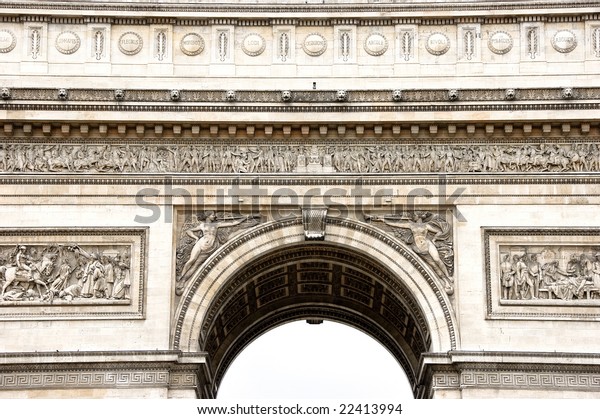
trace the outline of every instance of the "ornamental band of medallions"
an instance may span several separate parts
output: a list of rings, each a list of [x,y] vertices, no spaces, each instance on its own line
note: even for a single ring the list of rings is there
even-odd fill
[[[486,229],[484,231],[488,318],[544,318],[561,319],[600,320],[598,309],[600,305],[600,230],[591,228],[535,229]]]
[[[51,320],[76,317],[121,318],[143,318],[145,292],[147,228],[46,229],[36,228],[0,229],[0,320],[26,319]]]
[[[25,39],[19,46],[27,49],[26,55],[33,60],[41,60],[46,56],[43,52],[47,42],[63,54],[73,55],[84,42],[98,56],[104,55],[115,44],[121,53],[132,56],[142,52],[145,42],[156,45],[153,56],[171,58],[167,52],[176,47],[186,56],[192,57],[202,53],[206,44],[211,49],[211,53],[223,61],[230,53],[228,44],[235,45],[251,57],[263,54],[267,41],[277,45],[273,50],[274,57],[284,57],[280,61],[284,62],[302,51],[309,56],[320,56],[326,51],[330,28],[325,25],[317,25],[316,31],[308,34],[303,31],[304,25],[289,26],[290,30],[280,31],[281,25],[274,25],[272,30],[258,30],[247,35],[243,21],[237,26],[233,23],[225,33],[216,25],[212,25],[214,30],[212,37],[204,20],[201,25],[190,25],[190,32],[179,33],[176,29],[188,27],[188,23],[165,25],[150,37],[138,26],[105,24],[100,21],[97,28],[80,25],[59,25],[60,33],[51,38],[53,26],[60,24],[51,20],[43,25],[30,24],[0,24],[0,54],[10,54],[18,44],[17,39]],[[542,57],[547,44],[560,54],[565,54],[575,51],[582,42],[590,58],[600,58],[598,25],[586,25],[582,22],[571,27],[561,25],[523,22],[519,26],[489,23],[476,25],[465,31],[461,29],[461,23],[436,26],[433,32],[427,34],[428,25],[413,24],[413,29],[407,29],[405,25],[381,25],[377,32],[372,32],[367,25],[349,25],[347,30],[340,32],[339,44],[342,55],[355,56],[357,42],[349,42],[350,38],[365,38],[362,46],[369,55],[381,56],[388,50],[388,39],[396,38],[390,45],[398,62],[411,60],[415,49],[423,49],[435,56],[446,55],[453,43],[466,45],[462,53],[470,57],[481,43],[486,44],[491,52],[500,55],[508,54],[516,44],[521,60],[536,60]],[[296,34],[305,38],[294,47],[288,41]],[[521,38],[521,42],[514,44],[513,37]],[[475,61],[485,61],[485,57],[478,57]],[[204,37],[212,38],[205,44]],[[419,37],[419,30],[425,35]]]
[[[468,142],[449,145],[415,143],[399,145],[391,142],[376,145],[356,144],[333,140],[323,144],[308,146],[303,143],[278,142],[262,145],[234,142],[217,145],[209,141],[202,143],[198,140],[169,144],[109,143],[89,139],[75,143],[30,142],[6,143],[0,145],[0,173],[99,173],[285,173],[577,173],[600,172],[600,146],[593,141],[567,143],[537,142],[532,138],[530,143],[473,144]]]

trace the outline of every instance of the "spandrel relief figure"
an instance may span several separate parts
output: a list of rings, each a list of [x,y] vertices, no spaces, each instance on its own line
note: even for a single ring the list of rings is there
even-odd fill
[[[235,215],[227,213],[217,213],[213,211],[208,211],[200,214],[189,216],[183,225],[176,253],[177,262],[176,275],[177,279],[176,294],[181,295],[187,281],[193,277],[205,260],[235,232],[255,226],[259,223],[260,215]]]
[[[428,212],[415,212],[410,214],[378,216],[374,215],[365,216],[367,221],[380,222],[388,226],[395,236],[411,247],[414,252],[422,258],[435,270],[445,283],[445,290],[449,295],[454,292],[452,272],[454,261],[454,256],[452,242],[452,230],[450,224],[438,215]]]
[[[519,248],[511,251],[508,247],[503,248],[503,254],[500,266],[500,277],[502,292],[501,298],[505,300],[558,300],[571,301],[595,299],[600,298],[600,254],[591,249],[568,254],[568,248],[562,249],[541,249],[533,246],[528,248]],[[512,279],[515,284],[512,290],[507,285]]]
[[[20,245],[11,247],[0,246],[0,283],[2,283],[2,293],[0,297],[0,303],[4,301],[32,301],[53,304],[76,299],[83,299],[99,302],[114,298],[112,290],[116,266],[121,258],[128,258],[128,245],[108,246],[88,246],[88,251],[78,245],[53,244],[49,245]]]

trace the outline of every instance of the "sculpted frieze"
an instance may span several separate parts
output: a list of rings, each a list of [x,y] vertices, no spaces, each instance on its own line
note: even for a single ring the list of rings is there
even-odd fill
[[[568,228],[557,229],[545,228],[536,229],[518,228],[490,228],[484,230],[484,240],[486,260],[486,285],[488,297],[488,318],[560,318],[598,319],[597,307],[600,306],[600,242],[598,229]]]
[[[131,300],[130,289],[131,284],[130,271],[130,249],[128,245],[114,246],[103,245],[82,247],[76,244],[69,245],[65,244],[31,245],[21,243],[13,246],[0,246],[0,272],[3,281],[0,296],[0,303],[14,301],[41,301],[55,304],[55,300],[69,301],[87,299],[99,302],[106,300]]]
[[[278,143],[265,145],[215,144],[81,144],[49,143],[39,144],[9,143],[0,145],[0,173],[294,173],[317,172],[360,173],[467,173],[476,172],[497,173],[600,172],[600,148],[596,142],[560,144],[542,142],[523,144],[457,144],[447,145],[415,144],[353,145],[335,144],[306,146],[301,144]]]
[[[132,317],[139,318],[144,315],[144,298],[146,255],[146,228],[103,228],[73,229],[32,228],[28,229],[0,229],[0,320],[9,320],[22,317],[44,319],[100,316],[105,317]]]

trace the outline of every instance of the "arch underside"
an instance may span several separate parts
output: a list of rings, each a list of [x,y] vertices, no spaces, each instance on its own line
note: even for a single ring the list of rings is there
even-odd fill
[[[416,389],[420,355],[431,349],[431,337],[424,313],[410,291],[400,282],[390,270],[369,256],[340,245],[323,242],[303,242],[277,248],[248,263],[227,281],[211,304],[202,325],[198,347],[209,354],[213,379],[212,386],[216,390],[227,369],[239,353],[258,336],[279,325],[299,319],[329,319],[352,326],[368,334],[382,344],[396,359],[404,370],[412,386]]]

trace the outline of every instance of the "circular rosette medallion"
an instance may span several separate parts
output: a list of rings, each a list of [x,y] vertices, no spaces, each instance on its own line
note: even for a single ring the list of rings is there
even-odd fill
[[[247,55],[252,56],[257,56],[263,53],[265,49],[266,45],[265,39],[257,33],[251,33],[244,37],[242,44],[242,49]]]
[[[555,50],[561,53],[567,53],[571,52],[576,48],[577,44],[576,36],[572,31],[568,30],[561,30],[554,35],[552,39],[552,45]]]
[[[324,53],[327,48],[327,41],[322,35],[317,33],[314,33],[309,35],[305,38],[302,46],[305,53],[311,56],[319,56]]]
[[[121,52],[126,55],[134,55],[140,52],[143,46],[143,42],[142,37],[138,34],[134,32],[126,32],[120,36],[118,43],[118,47]]]
[[[496,31],[489,36],[488,43],[488,47],[492,52],[496,54],[501,55],[508,53],[512,48],[513,44],[513,40],[510,34],[506,32],[502,31]]]
[[[55,45],[57,50],[63,54],[69,55],[75,53],[79,49],[81,45],[81,41],[79,36],[75,33],[71,31],[66,31],[59,34],[56,39]]]
[[[442,55],[446,53],[450,48],[450,41],[447,35],[439,32],[431,34],[428,38],[425,45],[428,52],[433,55]]]
[[[180,42],[180,48],[183,53],[189,56],[194,56],[198,55],[204,51],[205,45],[204,39],[200,35],[196,33],[189,33],[184,35]]]
[[[383,34],[379,33],[372,33],[365,39],[364,46],[365,51],[369,54],[373,56],[378,56],[383,55],[387,51],[388,47],[388,42],[386,38]]]
[[[7,53],[11,51],[15,48],[17,40],[15,34],[11,31],[7,29],[0,29],[0,53]]]

